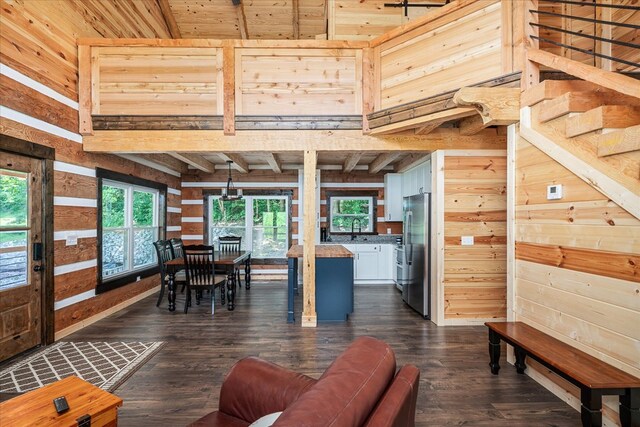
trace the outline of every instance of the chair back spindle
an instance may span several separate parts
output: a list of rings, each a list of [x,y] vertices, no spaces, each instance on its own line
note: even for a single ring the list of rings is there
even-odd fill
[[[187,269],[187,280],[190,286],[210,286],[215,283],[214,250],[213,246],[197,245],[189,245],[183,247],[184,258]]]
[[[183,247],[184,245],[182,239],[178,238],[171,238],[170,241],[172,247],[174,258],[182,258],[184,257],[183,252]]]
[[[222,252],[239,252],[241,249],[241,242],[242,236],[220,236],[218,242],[219,240],[219,250]]]

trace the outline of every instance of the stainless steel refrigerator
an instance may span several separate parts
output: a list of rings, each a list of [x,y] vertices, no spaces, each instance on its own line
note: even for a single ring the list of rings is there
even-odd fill
[[[403,221],[404,263],[403,267],[405,279],[402,290],[402,298],[407,304],[427,319],[430,319],[430,221],[430,192],[403,198]]]

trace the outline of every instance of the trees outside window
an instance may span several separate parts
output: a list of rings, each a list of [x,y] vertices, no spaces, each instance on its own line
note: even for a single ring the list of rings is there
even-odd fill
[[[242,237],[242,249],[251,250],[253,258],[285,258],[289,240],[289,223],[288,200],[287,196],[247,196],[239,200],[223,201],[219,196],[209,196],[209,244],[215,244],[220,236],[226,236],[233,235]]]
[[[329,220],[330,224],[330,232],[335,233],[350,233],[355,220],[355,229],[359,230],[363,233],[372,233],[374,230],[374,206],[373,197],[332,196],[330,199],[330,216]]]

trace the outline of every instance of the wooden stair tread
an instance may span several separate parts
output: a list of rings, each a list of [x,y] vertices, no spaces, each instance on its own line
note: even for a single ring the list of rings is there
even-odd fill
[[[577,80],[546,80],[523,92],[521,96],[521,106],[532,106],[538,103],[556,98],[566,93],[576,91],[581,92],[586,91],[597,90],[599,86],[587,81]]]
[[[613,132],[603,134],[598,136],[598,156],[602,157],[636,151],[640,150],[640,124],[632,126]]]
[[[540,122],[547,122],[570,113],[585,112],[602,105],[602,101],[600,97],[593,92],[569,92],[550,100],[544,101],[539,116]]]
[[[607,128],[621,129],[640,124],[640,107],[636,106],[620,105],[604,105],[592,109],[576,116],[567,118],[566,123],[566,136],[570,138]]]
[[[557,369],[567,374],[581,384],[593,389],[622,388],[640,388],[640,379],[581,351],[522,322],[486,322],[486,326],[500,335],[506,337],[527,352]]]

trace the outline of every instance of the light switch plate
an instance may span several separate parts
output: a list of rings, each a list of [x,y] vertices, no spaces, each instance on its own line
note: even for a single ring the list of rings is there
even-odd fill
[[[76,235],[68,235],[66,238],[66,246],[70,246],[77,245],[78,241],[78,236]]]
[[[563,193],[563,189],[561,184],[554,184],[556,185],[551,185],[547,186],[547,200],[557,200],[562,199]]]
[[[474,236],[461,236],[461,245],[474,245]]]

